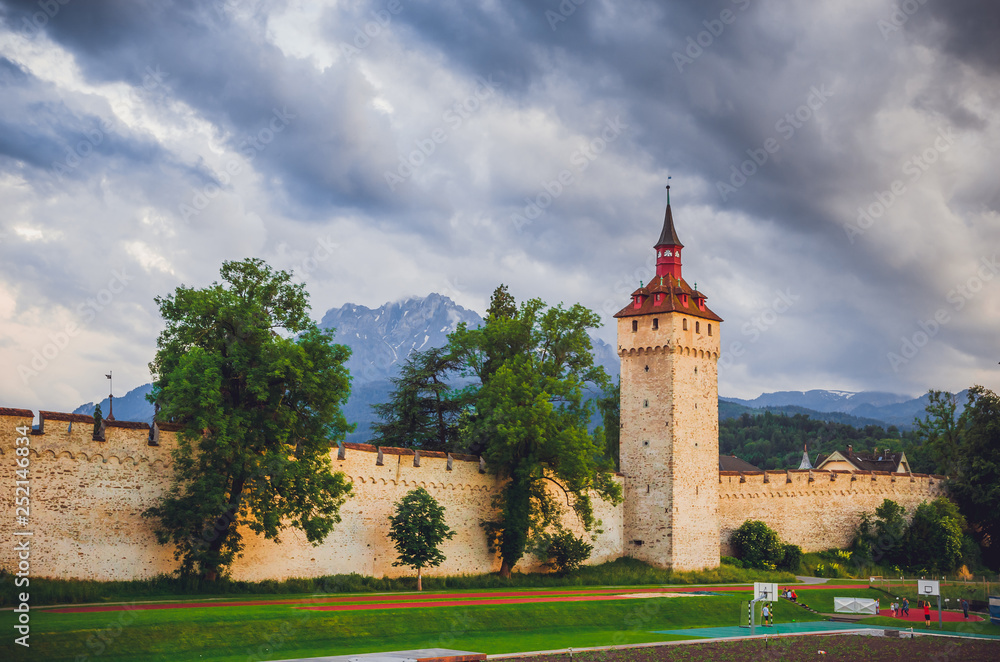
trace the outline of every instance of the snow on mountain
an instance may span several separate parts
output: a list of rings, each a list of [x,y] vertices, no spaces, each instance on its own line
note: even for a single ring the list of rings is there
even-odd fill
[[[386,380],[397,375],[400,366],[413,351],[423,351],[445,345],[449,334],[462,322],[473,328],[484,322],[479,314],[455,304],[449,297],[433,293],[425,297],[418,297],[385,304],[375,309],[350,303],[327,311],[318,325],[325,329],[335,329],[335,340],[351,347],[352,355],[347,364],[355,383]]]

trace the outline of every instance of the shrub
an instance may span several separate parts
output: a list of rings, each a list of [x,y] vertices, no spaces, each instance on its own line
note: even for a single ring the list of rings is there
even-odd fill
[[[731,543],[737,557],[743,561],[745,565],[749,567],[773,569],[777,564],[783,561],[785,552],[777,533],[768,527],[764,522],[756,520],[747,520],[732,534]]]
[[[556,533],[544,532],[539,534],[533,547],[533,553],[540,559],[547,559],[546,565],[561,574],[577,570],[583,562],[589,558],[593,549],[593,545],[585,541],[582,537],[578,538],[567,529],[559,529]]]
[[[744,568],[743,562],[736,558],[727,556],[722,556],[720,559],[720,564],[732,566],[738,568]]]
[[[782,561],[778,565],[779,568],[795,572],[799,569],[802,558],[802,549],[798,545],[788,544],[783,545],[783,556]]]

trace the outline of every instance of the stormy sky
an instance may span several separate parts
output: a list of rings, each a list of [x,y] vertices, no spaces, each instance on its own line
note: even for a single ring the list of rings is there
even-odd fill
[[[257,255],[308,284],[315,317],[347,302],[369,305],[437,292],[482,313],[494,288],[503,281],[517,298],[586,304],[605,318],[601,338],[614,343],[613,315],[651,272],[669,175],[676,230],[686,247],[684,273],[723,318],[720,393],[744,398],[780,389],[882,390],[918,395],[930,388],[958,390],[977,383],[1000,389],[1000,265],[1000,5],[984,0],[642,1],[630,0],[283,2],[165,0],[0,0],[0,369],[0,405],[65,410],[107,394],[106,371],[114,369],[117,394],[147,381],[161,322],[153,298],[185,285],[208,286],[224,261]]]

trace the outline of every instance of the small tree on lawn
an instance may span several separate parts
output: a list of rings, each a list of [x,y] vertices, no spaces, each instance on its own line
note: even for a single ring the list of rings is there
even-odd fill
[[[417,585],[418,591],[422,590],[422,568],[427,567],[437,567],[447,558],[437,548],[444,540],[451,539],[455,532],[445,524],[444,515],[445,510],[422,486],[409,492],[395,504],[393,513],[390,517],[390,536],[397,550],[399,560],[393,563],[394,566],[407,566],[417,569]]]

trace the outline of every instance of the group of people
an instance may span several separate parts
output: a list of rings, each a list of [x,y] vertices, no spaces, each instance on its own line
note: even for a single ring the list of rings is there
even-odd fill
[[[797,595],[794,590],[790,589],[791,588],[787,588],[781,592],[781,597],[788,599],[794,602],[797,602]]]
[[[892,602],[890,606],[892,617],[909,617],[909,604],[908,599],[904,597],[901,603],[896,601]]]

